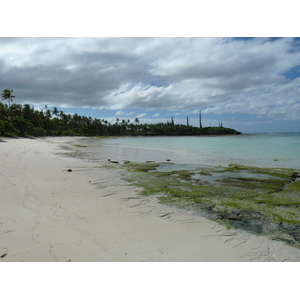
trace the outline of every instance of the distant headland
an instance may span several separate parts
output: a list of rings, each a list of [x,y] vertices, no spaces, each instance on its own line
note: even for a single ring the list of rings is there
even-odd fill
[[[224,128],[220,122],[219,127],[202,127],[201,121],[199,127],[195,127],[188,124],[187,118],[187,125],[175,124],[173,118],[165,123],[147,124],[148,123],[141,124],[137,117],[133,123],[128,120],[120,120],[117,118],[115,123],[111,123],[106,120],[78,115],[79,114],[66,114],[55,107],[51,110],[46,107],[41,110],[36,110],[28,104],[21,105],[19,104],[13,104],[9,106],[0,102],[0,136],[71,136],[141,136],[180,135],[178,136],[191,135],[237,135],[242,133],[230,128]]]
[[[46,106],[40,110],[36,110],[28,104],[11,104],[16,96],[12,96],[13,90],[5,89],[2,93],[2,100],[8,100],[8,105],[0,102],[0,136],[73,136],[154,136],[177,135],[181,136],[188,135],[236,135],[242,133],[230,128],[225,128],[220,122],[218,127],[202,127],[201,114],[199,110],[199,127],[189,126],[189,118],[187,117],[187,125],[175,124],[173,118],[165,123],[147,124],[141,124],[137,117],[133,123],[129,120],[120,120],[117,117],[115,123],[111,123],[106,120],[73,114],[67,114],[54,107],[50,109]]]

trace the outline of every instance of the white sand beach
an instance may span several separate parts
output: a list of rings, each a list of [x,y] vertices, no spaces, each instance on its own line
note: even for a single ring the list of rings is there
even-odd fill
[[[221,225],[196,215],[189,211],[172,208],[159,204],[155,197],[143,197],[138,194],[138,188],[131,186],[120,178],[118,171],[105,168],[107,161],[90,161],[63,154],[75,151],[81,153],[82,149],[71,146],[61,147],[67,143],[80,144],[77,137],[53,137],[36,139],[22,138],[0,138],[0,145],[0,258],[0,262],[126,262],[206,262],[289,261],[296,262],[300,261],[300,250],[262,236],[257,236],[238,230],[228,230]]]

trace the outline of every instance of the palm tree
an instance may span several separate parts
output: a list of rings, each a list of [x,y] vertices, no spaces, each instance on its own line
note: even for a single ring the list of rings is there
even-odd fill
[[[13,99],[11,99],[16,97],[12,95],[13,91],[11,88],[11,90],[7,89],[4,89],[1,95],[2,101],[5,100],[9,99],[8,100],[8,105],[10,108],[10,102],[13,102]]]
[[[53,107],[52,113],[54,114],[52,115],[58,116],[59,115],[59,111],[57,107]]]

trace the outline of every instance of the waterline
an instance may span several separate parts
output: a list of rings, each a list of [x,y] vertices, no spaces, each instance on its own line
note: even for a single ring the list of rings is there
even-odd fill
[[[177,164],[203,165],[220,166],[226,167],[229,164],[239,164],[252,166],[276,168],[291,168],[300,169],[300,157],[298,154],[300,147],[300,134],[284,134],[276,135],[262,134],[260,135],[222,136],[212,137],[201,136],[167,137],[124,137],[104,139],[93,139],[89,144],[96,155],[120,161],[127,160],[137,162],[153,161],[158,162],[166,162],[168,159]]]

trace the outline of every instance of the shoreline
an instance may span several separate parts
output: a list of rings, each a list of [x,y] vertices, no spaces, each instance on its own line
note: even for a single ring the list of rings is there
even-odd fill
[[[97,139],[89,143],[87,139],[83,144],[88,146],[87,151],[91,149],[98,155],[104,154],[114,160],[119,161],[128,160],[134,162],[141,162],[149,161],[162,162],[168,159],[179,164],[189,164],[206,166],[219,166],[226,167],[230,164],[238,164],[255,167],[264,168],[283,168],[300,169],[300,161],[297,155],[296,148],[300,141],[298,137],[289,139],[271,138],[266,142],[263,137],[243,136],[237,137],[229,136],[224,137],[216,137],[212,139],[209,137],[203,137],[200,139],[193,137],[136,137]],[[98,151],[102,146],[101,153]],[[283,141],[287,139],[287,144]]]
[[[165,261],[178,262],[189,262],[288,261],[300,261],[300,250],[276,241],[272,241],[265,237],[253,235],[239,230],[228,230],[221,225],[196,215],[192,212],[178,209],[160,204],[154,196],[144,196],[138,195],[139,188],[131,186],[121,178],[121,171],[104,168],[110,163],[103,159],[98,161],[85,159],[84,148],[71,146],[70,143],[80,144],[81,137],[49,137],[33,139],[20,138],[16,139],[1,138],[0,147],[1,160],[0,164],[1,176],[0,215],[1,231],[0,262],[38,261],[43,262],[65,261],[78,262],[140,262],[144,261],[161,262]]]

